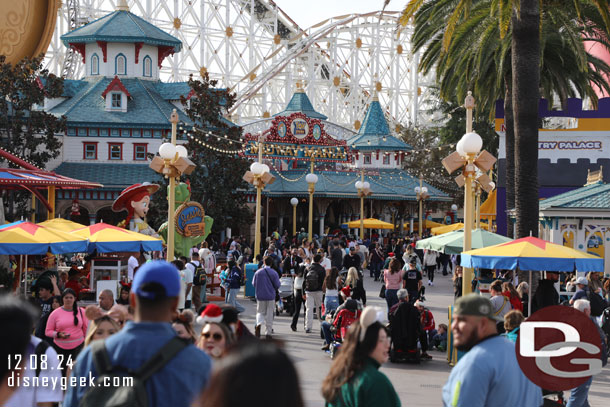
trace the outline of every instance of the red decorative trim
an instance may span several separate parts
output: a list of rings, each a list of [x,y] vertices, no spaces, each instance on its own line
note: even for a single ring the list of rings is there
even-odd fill
[[[379,160],[379,150],[376,150],[376,160]]]
[[[133,45],[135,45],[135,63],[138,64],[139,59],[139,55],[140,51],[143,46],[143,42],[137,42]]]
[[[194,97],[195,93],[194,89],[191,89],[191,90],[187,96],[186,99],[189,100],[193,95]]]
[[[102,94],[102,97],[106,97],[107,93],[111,91],[118,90],[126,94],[128,98],[131,98],[131,96],[127,89],[124,86],[118,76],[115,76],[114,78],[106,88]]]
[[[82,57],[82,62],[85,63],[86,63],[86,44],[82,43],[69,43],[70,48],[80,53]]]
[[[133,160],[136,161],[145,161],[148,152],[147,149],[148,144],[146,143],[134,143],[133,146]],[[139,146],[143,146],[145,150],[144,153],[144,157],[145,158],[141,159],[136,158],[136,147],[138,147]]]
[[[94,142],[83,142],[83,160],[97,160],[98,158],[98,145],[97,147],[98,142],[96,141]],[[92,145],[95,146],[95,158],[91,159],[86,157],[86,148],[88,145]]]
[[[158,67],[161,68],[163,60],[168,56],[173,55],[175,51],[173,46],[158,46]]]
[[[103,41],[97,41],[98,46],[100,47],[103,55],[103,62],[106,63],[107,61],[107,42]]]

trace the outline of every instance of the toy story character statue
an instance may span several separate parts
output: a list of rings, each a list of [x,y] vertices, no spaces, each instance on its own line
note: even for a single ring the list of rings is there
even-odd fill
[[[114,202],[111,209],[116,212],[127,210],[128,214],[126,219],[118,224],[117,226],[147,235],[158,237],[158,235],[153,228],[148,225],[145,218],[150,206],[150,196],[159,189],[159,185],[146,182],[145,183],[135,184],[123,190],[119,196]]]
[[[211,230],[213,222],[212,218],[208,216],[204,216],[205,228],[204,234],[200,236],[184,236],[177,232],[174,235],[174,251],[176,257],[183,256],[190,258],[191,248],[195,247],[199,244],[205,241]],[[184,203],[189,202],[191,194],[190,185],[180,182],[175,188],[175,211]],[[161,225],[158,231],[159,234],[166,243],[167,241],[167,221]]]

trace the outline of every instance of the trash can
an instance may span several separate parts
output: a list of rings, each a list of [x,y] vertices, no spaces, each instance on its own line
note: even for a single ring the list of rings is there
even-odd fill
[[[255,295],[255,290],[253,285],[252,284],[253,277],[258,268],[258,264],[254,263],[250,263],[246,264],[246,275],[245,290],[245,294],[244,292],[245,297],[254,297]]]

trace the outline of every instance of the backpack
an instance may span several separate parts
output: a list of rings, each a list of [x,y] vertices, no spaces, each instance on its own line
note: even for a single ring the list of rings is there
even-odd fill
[[[586,291],[587,297],[590,303],[591,315],[597,317],[601,315],[608,306],[607,302],[602,297],[588,289]]]
[[[188,346],[188,341],[175,336],[139,368],[135,370],[129,370],[116,366],[112,366],[106,349],[104,340],[94,341],[91,345],[91,354],[97,374],[95,381],[95,387],[90,387],[85,393],[79,405],[81,407],[147,407],[149,403],[146,387],[146,381],[165,366],[175,355]],[[132,386],[110,387],[104,387],[104,382],[111,383],[115,380],[123,381],[122,377],[128,377],[132,377]]]
[[[316,264],[312,264],[306,274],[305,278],[304,287],[305,285],[305,290],[310,292],[319,291],[322,289],[319,282],[320,271],[318,267],[322,268],[318,264],[315,268]]]
[[[231,271],[229,277],[230,282],[233,283],[239,283],[240,288],[243,284],[243,280],[242,275],[238,268],[234,267]]]
[[[200,261],[198,266],[191,262],[187,263],[190,264],[195,268],[193,279],[193,285],[198,286],[206,285],[205,284],[207,280],[207,276],[205,270],[202,265],[201,261]]]

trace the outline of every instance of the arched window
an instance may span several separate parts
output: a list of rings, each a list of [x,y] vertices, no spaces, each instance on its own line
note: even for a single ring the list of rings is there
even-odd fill
[[[143,60],[143,76],[146,77],[151,77],[152,75],[152,61],[150,57],[148,56],[146,56]]]
[[[97,54],[93,54],[91,58],[91,75],[99,75],[99,58]]]
[[[115,75],[126,75],[126,57],[122,54],[118,54],[115,59]]]

